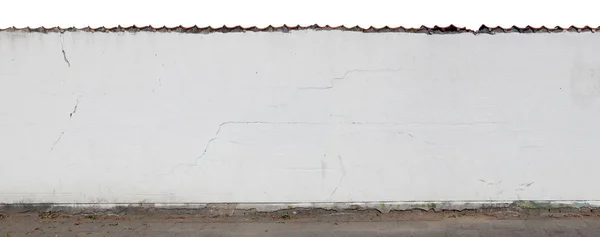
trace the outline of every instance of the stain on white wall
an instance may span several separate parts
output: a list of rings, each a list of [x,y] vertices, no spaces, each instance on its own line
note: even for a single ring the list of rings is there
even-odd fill
[[[101,33],[80,32],[52,33],[0,32],[0,203],[29,202],[71,203],[194,202],[323,202],[521,200],[600,200],[600,190],[591,188],[587,181],[598,178],[600,145],[600,35],[589,33],[458,35],[438,35],[387,33],[370,34],[355,32],[306,30],[287,33],[262,32],[195,34],[145,32]]]

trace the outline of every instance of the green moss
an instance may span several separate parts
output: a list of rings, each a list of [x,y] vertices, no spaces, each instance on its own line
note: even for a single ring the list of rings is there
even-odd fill
[[[523,208],[527,208],[532,209],[536,208],[536,206],[534,202],[528,201],[516,201],[514,204],[519,207]]]
[[[428,203],[424,204],[416,204],[415,203],[414,208],[422,209],[425,210],[434,209],[436,208],[436,204],[434,203]]]
[[[534,209],[548,209],[557,208],[572,207],[571,205],[563,204],[554,204],[547,202],[524,201],[523,201],[516,201],[512,203],[514,205],[521,208]]]

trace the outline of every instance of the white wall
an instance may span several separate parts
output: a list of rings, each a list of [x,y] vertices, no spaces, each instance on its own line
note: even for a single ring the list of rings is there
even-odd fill
[[[600,200],[600,190],[589,183],[600,179],[600,67],[600,35],[589,33],[472,35],[434,35],[391,33],[370,34],[338,31],[294,31],[290,33],[236,33],[190,34],[168,33],[97,33],[75,32],[42,34],[0,31],[0,203],[25,202],[108,202],[113,203],[144,202],[331,202],[394,201],[524,200]],[[68,63],[63,59],[63,47]]]

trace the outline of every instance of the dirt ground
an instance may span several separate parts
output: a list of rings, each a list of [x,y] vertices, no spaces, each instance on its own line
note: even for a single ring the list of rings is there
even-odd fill
[[[141,210],[131,209],[118,212],[77,213],[55,212],[41,212],[34,210],[27,210],[19,212],[9,211],[0,212],[0,237],[25,236],[600,236],[600,211],[589,209],[566,208],[568,209],[531,209],[517,210],[501,209],[452,211],[414,210],[384,213],[374,210],[353,210],[291,209],[272,212],[258,212],[251,210],[173,210],[147,209]]]

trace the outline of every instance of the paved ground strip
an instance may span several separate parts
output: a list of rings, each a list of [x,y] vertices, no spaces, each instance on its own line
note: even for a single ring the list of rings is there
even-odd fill
[[[549,218],[539,219],[519,219],[507,220],[476,218],[448,218],[439,220],[363,221],[343,221],[329,220],[325,221],[306,219],[299,220],[289,219],[281,219],[270,221],[258,221],[246,220],[224,221],[218,218],[203,218],[192,216],[163,216],[159,215],[121,216],[112,215],[106,216],[44,214],[28,213],[8,216],[0,216],[0,237],[29,236],[184,236],[367,236],[412,236],[416,237],[461,236],[501,236],[567,236],[571,237],[600,236],[600,218],[596,217],[563,218],[553,219]]]

